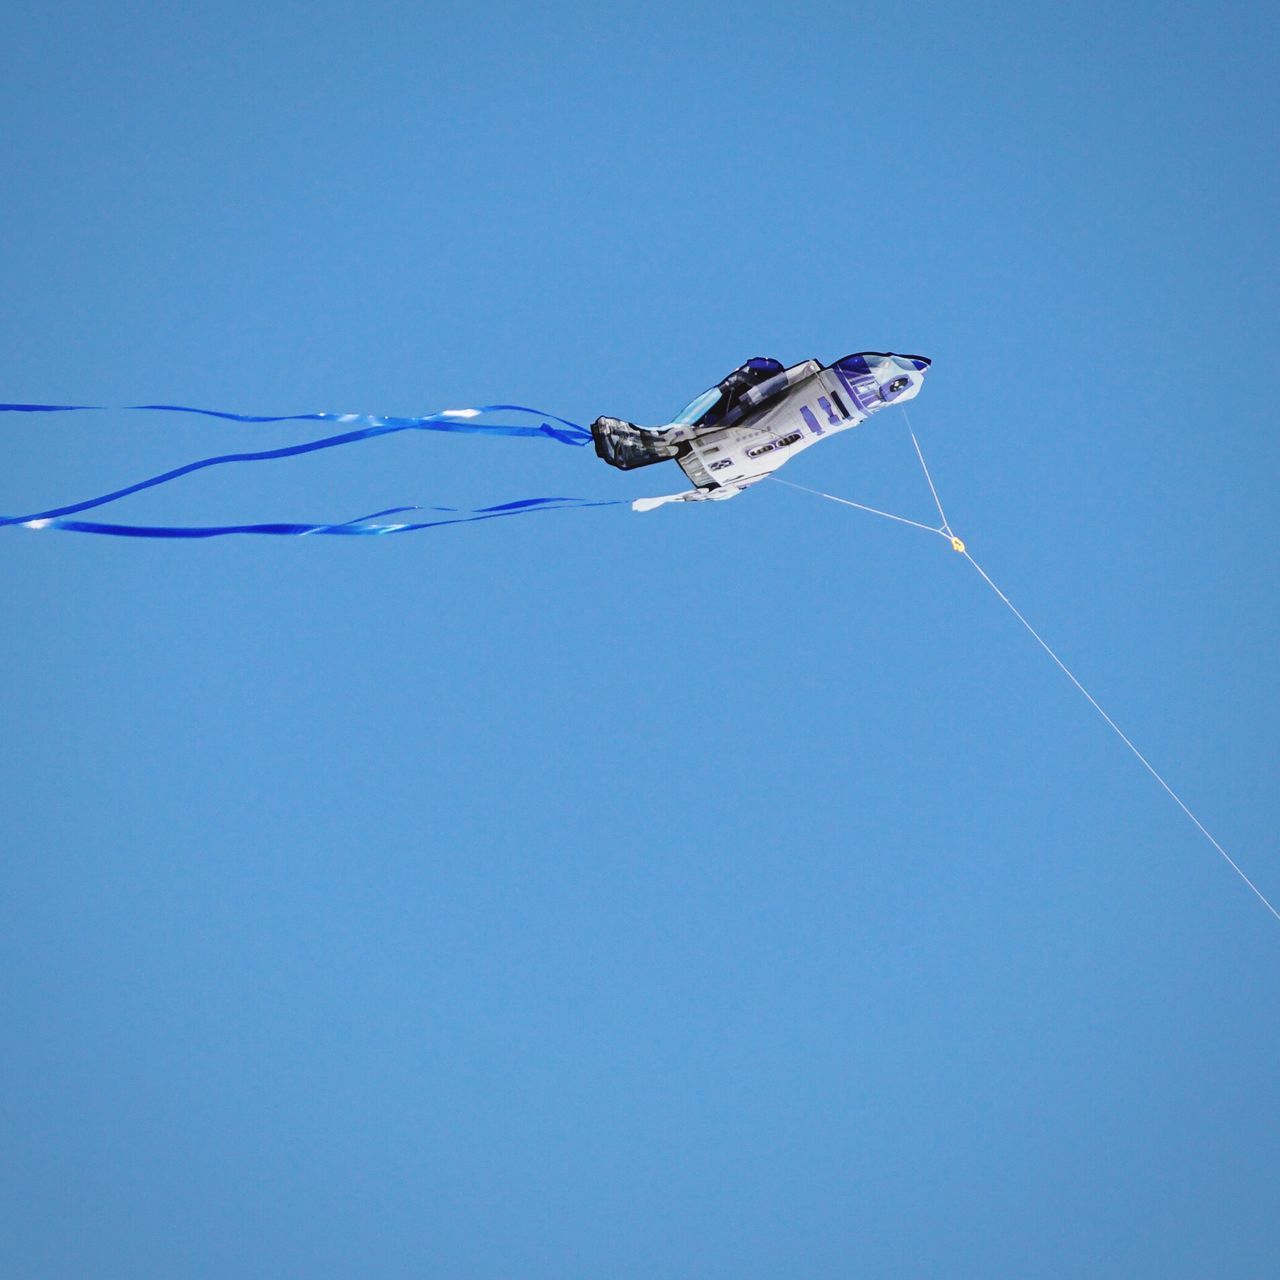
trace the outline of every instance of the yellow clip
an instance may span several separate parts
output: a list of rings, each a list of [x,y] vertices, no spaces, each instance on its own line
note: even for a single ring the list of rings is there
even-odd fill
[[[951,545],[953,550],[959,553],[964,553],[966,549],[963,541],[956,536],[952,535],[951,538]]]

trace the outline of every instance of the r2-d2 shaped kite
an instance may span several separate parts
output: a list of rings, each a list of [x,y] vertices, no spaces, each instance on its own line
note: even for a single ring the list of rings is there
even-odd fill
[[[632,507],[641,512],[672,502],[730,499],[778,469],[798,453],[825,438],[855,426],[886,405],[905,402],[918,394],[931,360],[924,357],[868,352],[848,356],[826,367],[814,359],[788,368],[773,359],[754,357],[696,399],[668,425],[648,429],[616,418],[600,417],[591,426],[597,454],[612,465],[627,470],[675,459],[695,487],[692,491],[634,501]]]

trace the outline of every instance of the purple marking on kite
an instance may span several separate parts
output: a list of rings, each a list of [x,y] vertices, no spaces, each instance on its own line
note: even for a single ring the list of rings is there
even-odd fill
[[[815,435],[820,435],[824,433],[824,430],[808,405],[801,407],[800,412],[803,419],[808,426]]]
[[[864,414],[868,414],[879,405],[878,391],[874,378],[864,374],[858,382],[839,364],[836,369],[840,378],[856,408]]]
[[[825,395],[818,398],[818,405],[827,414],[828,422],[832,425],[840,425],[840,419],[833,409],[831,402]]]

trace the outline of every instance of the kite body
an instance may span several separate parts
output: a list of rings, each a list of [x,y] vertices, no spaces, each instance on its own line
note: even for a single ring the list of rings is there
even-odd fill
[[[724,500],[735,496],[781,467],[795,455],[823,439],[856,426],[884,406],[904,402],[917,396],[931,360],[923,357],[871,352],[850,355],[827,367],[813,359],[788,368],[773,359],[755,357],[692,402],[671,424],[647,429],[616,418],[599,417],[590,428],[597,454],[612,465],[627,470],[667,460],[675,460],[696,488],[683,493],[634,501],[631,506],[640,512],[673,502]]]
[[[444,410],[415,418],[314,412],[268,416],[182,405],[150,403],[130,406],[137,411],[192,414],[258,427],[292,420],[341,426],[337,433],[293,444],[223,453],[202,458],[92,497],[18,515],[0,515],[0,528],[18,526],[137,538],[205,538],[248,533],[281,536],[390,534],[568,507],[619,505],[626,501],[539,497],[462,511],[452,507],[399,506],[338,523],[273,522],[242,525],[123,525],[71,518],[207,468],[270,461],[313,453],[405,431],[539,439],[579,447],[594,443],[598,455],[625,470],[674,459],[695,487],[691,491],[631,502],[639,512],[673,502],[721,500],[738,495],[813,443],[857,425],[886,405],[907,401],[917,395],[931,361],[923,357],[870,352],[850,355],[828,367],[813,359],[788,368],[773,359],[754,357],[697,398],[670,423],[651,428],[604,416],[589,428],[527,406],[503,404]],[[60,413],[94,411],[102,406],[3,402],[0,413]],[[422,511],[441,513],[428,519],[379,524],[380,517]],[[497,417],[520,416],[524,421],[487,421]]]

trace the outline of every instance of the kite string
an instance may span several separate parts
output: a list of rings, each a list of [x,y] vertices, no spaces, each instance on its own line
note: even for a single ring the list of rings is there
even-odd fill
[[[938,528],[843,498],[787,481],[774,474],[768,478],[782,485],[817,496],[879,516],[945,537],[950,536],[944,528]]]
[[[1275,918],[1280,921],[1280,913],[1206,828],[1192,811],[1054,651],[970,554],[967,550],[963,554],[987,584],[1086,699],[1138,760]]]
[[[951,530],[918,441],[908,421],[908,431],[943,523],[936,529],[905,518],[771,476],[777,482],[826,499],[947,537],[955,549],[961,552],[992,590],[1099,714],[1106,723],[1265,907],[1279,921],[1280,912],[1254,883],[1086,688],[972,556]]]
[[[957,547],[986,583],[1098,713],[1124,744],[1274,917],[1280,921],[1280,913],[1203,824],[1195,814],[1117,724],[971,555],[961,542]],[[943,522],[943,532],[952,534],[920,446],[903,406],[909,434]],[[953,546],[957,545],[953,535]]]
[[[945,536],[953,536],[947,518],[918,441],[913,430],[904,403],[903,413],[913,445],[939,513],[942,523],[941,529]]]

